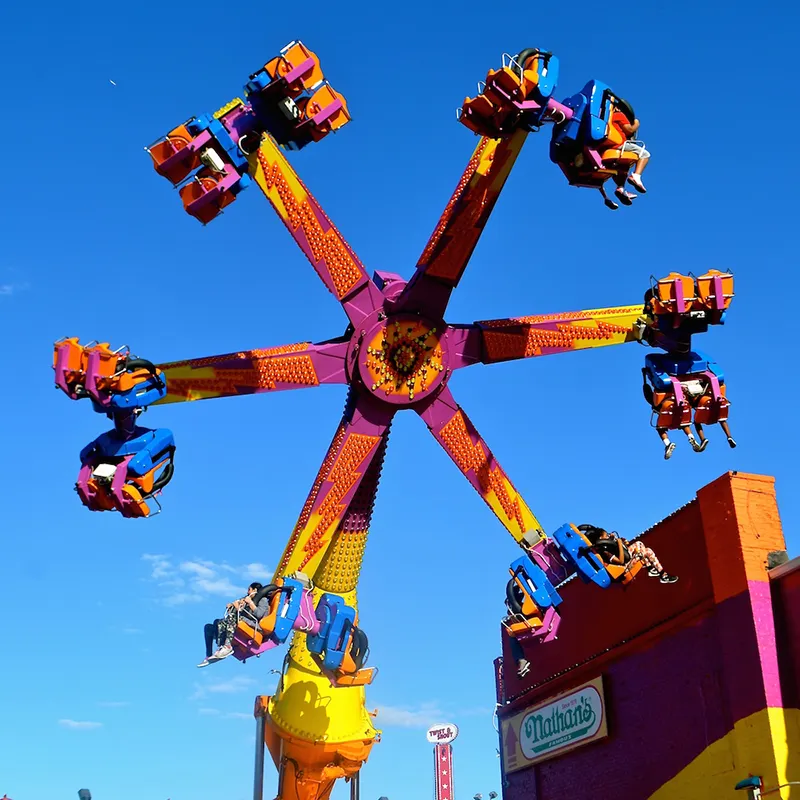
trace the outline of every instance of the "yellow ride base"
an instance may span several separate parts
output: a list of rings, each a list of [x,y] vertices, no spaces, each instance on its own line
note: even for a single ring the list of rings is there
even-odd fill
[[[307,649],[305,633],[295,632],[282,678],[276,695],[262,700],[266,708],[265,743],[277,768],[283,772],[279,797],[283,800],[328,800],[336,779],[351,777],[361,769],[380,733],[373,725],[371,716],[365,706],[365,686],[333,687],[327,677],[323,675]],[[342,595],[346,601],[355,603],[355,592]]]

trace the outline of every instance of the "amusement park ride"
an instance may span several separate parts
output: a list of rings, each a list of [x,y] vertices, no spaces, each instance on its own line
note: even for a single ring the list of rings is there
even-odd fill
[[[481,138],[410,279],[384,272],[369,273],[281,153],[319,141],[351,120],[345,101],[324,78],[316,55],[295,41],[248,80],[244,94],[214,113],[191,118],[148,149],[157,172],[178,187],[185,210],[205,225],[254,181],[261,189],[348,318],[345,334],[317,344],[307,342],[156,365],[105,343],[81,345],[74,337],[55,343],[55,383],[72,399],[90,398],[94,410],[110,417],[115,427],[83,449],[76,490],[91,510],[116,510],[126,517],[148,517],[173,474],[174,440],[170,430],[140,428],[137,417],[150,405],[339,384],[349,387],[344,414],[272,580],[271,611],[258,625],[240,621],[234,644],[234,657],[244,661],[292,639],[276,693],[255,701],[260,734],[279,770],[279,800],[326,800],[337,778],[350,779],[352,796],[358,795],[358,775],[379,735],[365,706],[365,689],[377,672],[365,666],[368,638],[358,626],[356,588],[392,419],[399,410],[413,409],[524,552],[511,566],[510,596],[517,600],[508,631],[517,638],[547,642],[556,636],[560,622],[558,584],[574,573],[604,589],[633,579],[636,567],[605,566],[579,528],[567,523],[548,537],[452,394],[448,383],[456,369],[636,341],[666,351],[646,358],[645,375],[658,428],[679,429],[694,420],[712,424],[728,417],[723,378],[706,356],[691,350],[692,335],[723,322],[733,295],[733,276],[713,270],[696,278],[673,273],[652,283],[643,304],[459,324],[445,322],[447,306],[528,134],[552,123],[551,157],[573,185],[600,188],[607,179],[626,174],[638,156],[627,151],[610,117],[621,102],[609,87],[595,80],[561,103],[554,99],[559,60],[549,53],[528,48],[488,73],[477,97],[465,100],[459,120]],[[705,387],[700,399],[681,388],[697,380]]]

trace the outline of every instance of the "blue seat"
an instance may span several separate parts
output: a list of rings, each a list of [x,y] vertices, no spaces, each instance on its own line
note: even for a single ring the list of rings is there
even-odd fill
[[[284,578],[283,585],[280,589],[285,596],[278,612],[272,636],[280,643],[285,642],[292,630],[300,610],[303,591],[305,587],[301,582],[291,578]]]
[[[335,670],[340,668],[349,645],[352,631],[354,627],[355,617],[355,610],[347,605],[343,605],[337,612],[328,630],[321,655],[323,656],[323,667],[328,670]]]
[[[522,62],[530,63],[531,59],[535,58],[537,62],[537,85],[525,99],[534,101],[541,107],[537,110],[529,110],[525,112],[524,119],[527,125],[535,127],[540,126],[544,117],[548,111],[547,106],[548,100],[552,97],[557,85],[559,74],[559,60],[557,56],[534,48],[521,51],[518,55],[516,63],[520,66]]]
[[[611,106],[610,100],[612,92],[608,85],[598,80],[591,80],[581,89],[581,94],[586,98],[588,105],[588,112],[586,116],[584,129],[587,142],[593,144],[604,141],[607,137],[609,118],[609,113]]]
[[[166,383],[166,378],[163,373],[157,376],[154,375],[124,392],[116,392],[110,395],[110,401],[108,406],[101,406],[93,401],[93,409],[99,413],[106,414],[110,411],[116,410],[120,411],[138,408],[145,408],[166,396],[167,392]]]
[[[123,439],[115,430],[107,431],[80,451],[80,460],[83,465],[99,456],[121,460],[129,456],[133,456],[128,464],[128,473],[138,477],[145,475],[163,460],[164,455],[175,448],[174,436],[169,429],[157,429],[153,430],[137,426],[132,437]]]
[[[684,354],[661,353],[649,354],[645,358],[645,368],[656,390],[661,391],[669,390],[672,386],[670,377],[698,374],[708,371],[715,375],[720,383],[724,383],[724,375],[718,367],[716,363],[710,360],[707,355],[698,351],[692,351]]]
[[[316,616],[320,623],[319,631],[315,634],[308,633],[306,642],[310,653],[322,654],[333,622],[339,612],[348,607],[340,596],[326,593],[318,601],[315,611]]]
[[[512,576],[519,579],[517,585],[528,594],[537,607],[543,610],[551,606],[557,606],[561,603],[562,599],[542,568],[535,564],[529,556],[525,555],[514,561],[511,565]]]
[[[612,581],[601,559],[596,554],[586,551],[587,539],[572,525],[568,523],[558,528],[553,534],[553,538],[562,550],[567,559],[574,565],[578,574],[584,582],[592,582],[604,589],[611,586]]]
[[[544,57],[544,73],[540,74],[537,87],[540,97],[544,103],[553,95],[558,81],[560,64],[557,56],[550,54],[542,54]]]
[[[588,100],[581,94],[576,94],[564,100],[562,104],[573,111],[573,116],[568,120],[554,125],[551,136],[550,157],[554,163],[562,163],[563,159],[559,155],[568,148],[579,152],[581,148],[579,142],[581,125]]]

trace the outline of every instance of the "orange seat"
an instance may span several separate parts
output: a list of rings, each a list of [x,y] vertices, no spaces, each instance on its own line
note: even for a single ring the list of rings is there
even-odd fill
[[[181,159],[180,163],[172,165],[169,169],[161,168],[163,164],[176,153],[186,148],[193,138],[186,125],[182,124],[169,132],[165,138],[148,149],[154,164],[155,170],[174,184],[180,183],[195,169],[200,166],[199,156],[194,150],[187,151],[185,159]]]
[[[730,404],[726,397],[726,388],[724,384],[720,384],[720,401],[715,404],[713,396],[709,392],[700,397],[695,407],[694,422],[701,424],[715,424],[728,419],[729,409]]]
[[[519,101],[524,99],[519,75],[506,66],[498,70],[490,70],[487,75],[485,88],[483,94],[496,105],[502,105],[508,103],[509,99]]]
[[[493,138],[500,136],[498,122],[499,112],[496,106],[484,95],[480,94],[474,98],[466,98],[462,107],[461,122],[476,134]]]
[[[127,484],[122,487],[121,492],[128,497],[132,501],[132,505],[128,506],[127,511],[127,515],[131,517],[145,517],[149,516],[150,512],[149,506],[143,498],[142,493],[137,486],[131,484]]]
[[[303,121],[312,119],[321,112],[325,110],[338,100],[342,105],[330,115],[315,123],[310,136],[314,141],[318,141],[331,132],[339,129],[349,122],[351,118],[344,97],[335,91],[330,85],[326,83],[319,87],[309,98],[298,100],[297,105],[300,112],[300,119]]]
[[[677,402],[672,392],[655,392],[653,400],[655,413],[657,414],[656,427],[674,430],[691,423],[691,407],[687,402],[680,406]]]
[[[623,150],[619,148],[613,148],[602,151],[600,156],[604,166],[617,172],[622,171],[627,171],[639,161],[639,155],[633,151]]]
[[[734,296],[734,279],[732,274],[712,269],[697,278],[697,295],[698,305],[710,310],[724,310],[729,307]],[[717,297],[717,290],[718,285],[721,297]]]
[[[352,674],[347,674],[339,670],[334,674],[331,681],[334,686],[365,686],[371,684],[377,672],[377,668],[363,668]]]
[[[150,495],[153,491],[154,484],[156,480],[156,474],[171,461],[172,456],[168,452],[161,461],[154,466],[152,470],[141,476],[135,477],[130,477],[132,486],[129,488],[135,488],[140,494],[139,500],[141,500],[141,496],[145,496]]]
[[[288,85],[289,95],[293,97],[305,90],[310,90],[322,81],[324,77],[318,57],[300,42],[295,42],[290,45],[277,57],[269,61],[263,68],[272,79],[284,77],[308,59],[313,59],[313,64],[306,68],[292,83]]]
[[[541,616],[537,616],[525,617],[521,615],[510,616],[503,620],[503,624],[510,636],[516,637],[529,631],[539,629],[544,625]]]
[[[260,646],[263,642],[265,638],[271,635],[275,628],[276,621],[282,605],[283,599],[283,592],[279,591],[272,596],[268,613],[264,615],[255,628],[248,619],[244,617],[240,617],[237,627],[241,633],[242,637],[254,642],[256,646]],[[282,580],[277,579],[275,584],[280,585]]]
[[[59,351],[64,350],[67,352],[66,363],[66,369],[71,372],[78,372],[86,369],[86,359],[84,353],[84,347],[79,344],[79,339],[75,337],[70,337],[55,343],[53,363],[56,367]]]
[[[152,378],[152,373],[146,367],[129,372],[126,371],[100,382],[101,388],[109,388],[116,392],[124,392],[128,391],[137,385]],[[156,375],[161,376],[162,370],[156,370]]]
[[[94,478],[90,478],[87,483],[90,494],[94,493],[94,504],[97,509],[110,511],[115,509],[116,507],[113,497],[110,493],[109,488],[105,483],[99,482]]]
[[[185,210],[189,211],[190,205],[216,187],[225,176],[215,173],[208,169],[204,169],[197,173],[196,178],[180,189],[180,194]],[[209,203],[192,213],[201,223],[206,224],[215,218],[223,208],[229,205],[236,199],[232,192],[228,191],[221,193],[214,202]]]
[[[626,565],[614,565],[612,564],[606,565],[606,569],[611,577],[613,581],[626,585],[630,583],[643,566],[643,562],[638,559],[633,559]]]
[[[695,282],[691,277],[672,272],[668,276],[657,280],[652,304],[654,313],[659,314],[667,314],[684,313],[693,307],[697,298],[695,292]]]

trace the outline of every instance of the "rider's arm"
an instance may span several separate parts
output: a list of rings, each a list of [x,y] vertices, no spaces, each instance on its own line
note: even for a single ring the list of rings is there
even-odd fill
[[[640,126],[640,122],[637,118],[633,124],[624,124],[621,126],[623,130],[627,135],[631,136],[635,134],[638,130]]]

